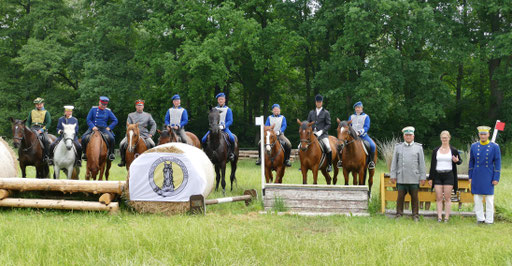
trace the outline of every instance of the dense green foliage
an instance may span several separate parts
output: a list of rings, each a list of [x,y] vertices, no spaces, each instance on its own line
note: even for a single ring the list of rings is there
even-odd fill
[[[121,122],[116,135],[124,135],[124,120],[138,97],[146,100],[146,108],[161,126],[167,108],[171,105],[170,96],[176,93],[182,94],[182,103],[189,111],[191,119],[188,129],[201,136],[206,131],[208,106],[216,104],[213,95],[222,91],[228,95],[228,105],[233,109],[235,122],[232,131],[237,134],[244,146],[256,146],[257,128],[253,126],[255,115],[269,114],[272,103],[280,103],[290,125],[287,134],[294,144],[297,140],[295,118],[304,119],[314,104],[314,94],[325,94],[325,103],[333,118],[346,119],[351,112],[353,103],[361,99],[372,119],[371,135],[379,140],[399,134],[404,125],[414,125],[417,129],[417,141],[435,146],[440,130],[451,130],[456,144],[467,144],[476,136],[475,127],[481,124],[493,125],[496,119],[512,121],[512,79],[512,1],[446,0],[442,1],[390,0],[233,0],[229,1],[213,0],[133,0],[111,1],[75,0],[5,0],[0,3],[0,118],[0,135],[11,136],[8,117],[24,118],[32,107],[32,100],[40,95],[47,100],[46,108],[58,118],[64,104],[77,105],[75,116],[84,121],[90,107],[97,104],[98,95],[110,96],[113,110]],[[500,143],[511,142],[512,130],[507,130],[499,138]],[[82,133],[86,126],[82,121]]]

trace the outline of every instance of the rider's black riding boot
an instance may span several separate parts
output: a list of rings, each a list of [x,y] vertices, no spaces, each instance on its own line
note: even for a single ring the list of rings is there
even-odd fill
[[[109,144],[108,153],[109,151],[108,158],[110,161],[114,161],[115,159],[115,141],[110,141]]]
[[[49,156],[48,163],[49,165],[53,165],[54,163],[53,159],[54,155],[54,151],[57,141],[53,142],[50,146],[49,151]]]
[[[261,165],[261,148],[258,144],[258,158],[255,164],[257,165]]]
[[[375,169],[374,157],[374,153],[370,152],[369,156],[369,160],[368,169]]]
[[[332,170],[332,151],[331,151],[327,153],[326,155],[327,165],[328,163],[327,168],[327,172],[331,172]]]
[[[120,153],[121,161],[118,165],[119,167],[123,167],[126,166],[125,155],[126,155],[125,152],[126,154],[126,149],[125,145],[122,145],[120,148]]]
[[[291,148],[286,146],[284,146],[284,164],[286,167],[290,167],[292,166],[289,160],[290,160],[291,150]]]

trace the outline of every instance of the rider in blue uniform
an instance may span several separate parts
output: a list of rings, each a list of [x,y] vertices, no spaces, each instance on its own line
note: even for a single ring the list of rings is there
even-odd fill
[[[90,110],[87,119],[88,130],[83,134],[82,138],[82,142],[83,150],[86,150],[90,135],[95,131],[99,131],[98,130],[108,137],[108,143],[107,143],[109,155],[108,154],[108,159],[112,161],[115,159],[114,150],[115,141],[113,132],[112,131],[114,127],[118,124],[118,120],[111,110],[107,106],[109,102],[109,97],[101,96],[98,106],[93,106]],[[87,160],[85,152],[83,159]],[[107,123],[110,121],[110,124]]]
[[[356,131],[360,138],[366,141],[370,144],[369,159],[368,169],[375,169],[374,157],[376,146],[374,141],[367,134],[370,128],[370,116],[363,112],[363,105],[361,101],[354,103],[353,109],[355,109],[355,113],[351,115],[348,120],[352,122],[352,128]],[[340,167],[341,159],[338,163],[339,168]]]
[[[73,141],[76,151],[77,155],[75,161],[75,166],[81,166],[82,149],[81,145],[78,141],[78,137],[79,125],[78,120],[74,117],[72,115],[75,106],[68,105],[64,106],[65,112],[64,116],[60,117],[58,121],[57,128],[57,132],[59,136],[52,144],[50,147],[50,154],[49,165],[53,165],[53,159],[54,151],[56,146],[60,141],[63,137],[64,129],[63,125],[74,124],[75,126],[75,136]]]
[[[219,125],[220,129],[228,134],[230,143],[229,148],[229,160],[234,160],[235,156],[234,157],[234,152],[235,138],[233,134],[229,129],[233,122],[233,117],[232,110],[224,104],[226,100],[224,93],[220,93],[216,95],[216,97],[218,104],[215,108],[222,111],[220,115]],[[205,144],[210,131],[208,131],[202,139],[202,143]]]
[[[291,163],[289,162],[291,151],[291,144],[287,137],[284,134],[287,127],[287,122],[285,116],[280,114],[280,105],[276,103],[272,107],[272,115],[269,115],[266,120],[265,126],[270,126],[274,125],[274,131],[284,149],[285,160],[284,161],[285,166],[290,167]],[[256,162],[256,166],[261,164],[261,150],[262,149],[258,148],[258,158]],[[258,147],[260,147],[262,141],[258,142]]]
[[[169,108],[165,116],[165,126],[168,128],[174,129],[180,137],[182,143],[188,143],[188,138],[185,131],[184,127],[188,124],[188,113],[186,109],[180,106],[181,102],[179,94],[175,94],[171,99],[173,102],[173,107]]]

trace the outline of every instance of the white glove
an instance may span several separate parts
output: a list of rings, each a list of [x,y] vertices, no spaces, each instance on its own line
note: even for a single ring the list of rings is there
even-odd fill
[[[323,130],[319,130],[321,131],[318,131],[314,134],[318,137],[321,136],[323,132]]]
[[[279,136],[281,133],[281,131],[277,131],[276,134],[277,135]]]
[[[219,125],[219,128],[222,130],[225,128],[224,125]]]
[[[59,136],[62,132],[62,130],[59,130],[58,132]]]
[[[358,136],[359,136],[363,134],[364,134],[364,129],[361,129],[357,131]]]

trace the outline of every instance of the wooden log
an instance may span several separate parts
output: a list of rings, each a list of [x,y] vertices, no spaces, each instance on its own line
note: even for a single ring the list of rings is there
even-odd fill
[[[106,193],[121,194],[125,185],[126,181],[96,181],[74,180],[61,180],[43,179],[21,178],[0,178],[0,189],[4,189],[22,191],[60,191],[66,193],[84,192],[96,194],[101,193]]]
[[[33,208],[56,209],[74,210],[87,211],[106,211],[115,212],[119,210],[119,204],[116,202],[112,202],[107,205],[97,202],[84,201],[62,200],[36,199],[14,198],[7,198],[0,201],[0,207],[10,207]]]
[[[0,189],[0,200],[4,199],[8,197],[9,197],[10,193],[8,190],[4,189]]]
[[[101,195],[99,199],[99,202],[104,204],[107,205],[111,203],[114,199],[115,198],[115,194],[109,193],[105,193]]]

